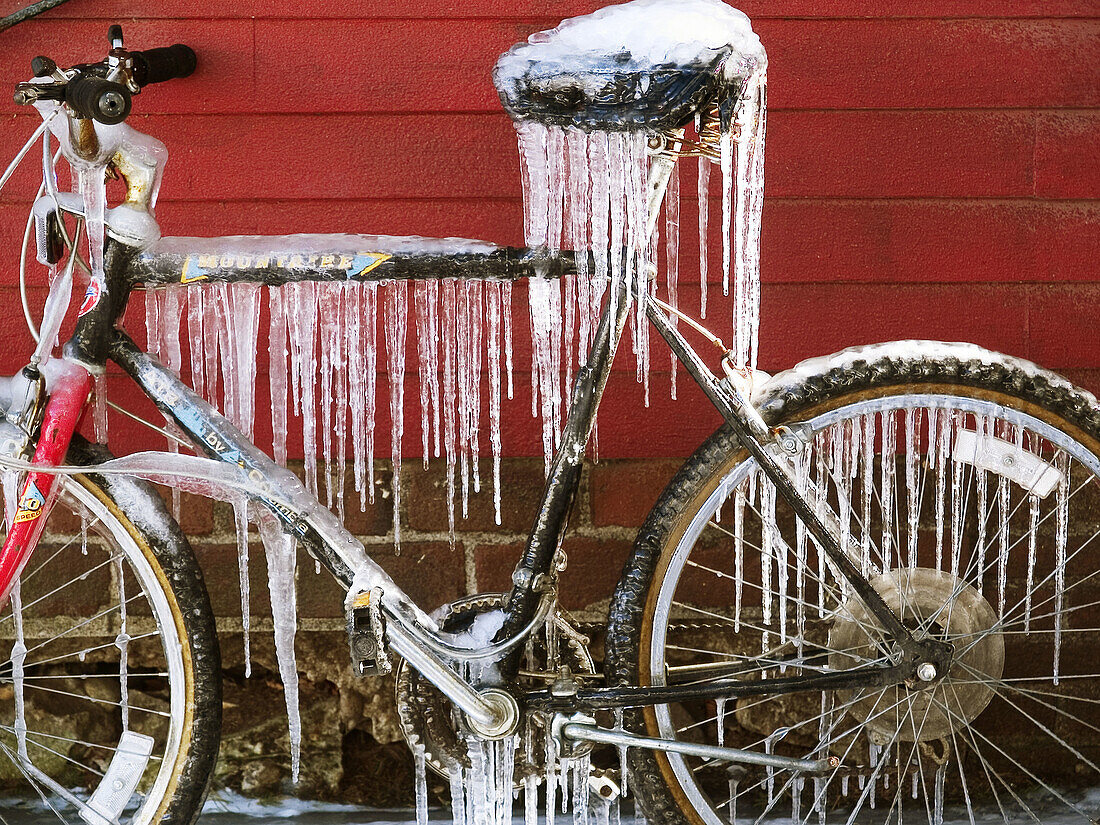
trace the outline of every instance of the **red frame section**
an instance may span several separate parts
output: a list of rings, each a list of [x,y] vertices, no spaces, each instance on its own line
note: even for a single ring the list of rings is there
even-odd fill
[[[19,501],[0,554],[0,605],[5,603],[17,579],[30,557],[43,531],[45,519],[56,492],[56,474],[31,471],[20,489]],[[55,467],[63,462],[74,433],[82,418],[91,389],[91,376],[88,371],[74,364],[67,364],[53,376],[50,395],[45,408],[41,431],[31,463],[42,467]]]

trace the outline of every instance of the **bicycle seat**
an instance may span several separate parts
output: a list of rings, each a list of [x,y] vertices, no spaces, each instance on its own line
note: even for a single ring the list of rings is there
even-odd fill
[[[552,125],[592,130],[624,131],[643,127],[655,130],[681,127],[709,103],[736,98],[747,76],[766,65],[766,55],[746,16],[718,0],[636,0],[563,21],[557,28],[532,35],[526,43],[517,44],[498,60],[492,76],[504,107],[515,120],[529,119]]]

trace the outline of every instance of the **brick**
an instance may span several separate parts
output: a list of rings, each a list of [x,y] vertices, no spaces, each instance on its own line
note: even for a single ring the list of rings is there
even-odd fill
[[[1035,290],[1029,314],[1030,345],[1027,357],[1053,369],[1072,368],[1080,369],[1084,368],[1093,369],[1100,365],[1100,348],[1091,332],[1095,327],[1095,314],[1100,308],[1100,299],[1092,285],[1047,285]]]
[[[1100,186],[1100,115],[1094,112],[1041,113],[1037,119],[1035,146],[1035,194],[1041,197],[1056,198],[1097,198]]]
[[[931,109],[958,108],[1093,106],[1100,92],[1100,39],[1096,21],[973,19],[913,20],[909,19],[783,20],[762,19],[756,27],[769,56],[769,107],[822,109],[891,108]]]
[[[613,459],[601,461],[591,467],[588,485],[593,524],[597,526],[614,526],[639,527],[664,487],[681,464],[681,460],[627,460]]]
[[[491,461],[480,462],[481,492],[476,494],[470,487],[468,516],[463,519],[462,508],[461,475],[457,469],[455,477],[455,528],[458,533],[473,532],[525,533],[530,529],[545,483],[543,462],[529,459],[512,459],[501,462],[501,525],[495,525]],[[407,461],[405,504],[405,515],[411,528],[418,531],[439,532],[448,530],[448,517],[445,461],[431,460],[428,470]]]
[[[214,503],[211,499],[189,493],[181,493],[180,500],[180,517],[179,524],[184,534],[189,537],[207,535],[213,531],[214,523]],[[170,488],[158,487],[158,492],[165,501],[170,513],[172,512],[172,496]]]
[[[430,610],[437,606],[452,602],[466,594],[465,559],[461,547],[451,548],[447,542],[418,542],[405,540],[401,544],[400,555],[393,555],[391,550],[374,547],[367,548],[371,557],[380,564],[401,588],[421,607]]]
[[[195,545],[195,554],[203,571],[214,614],[219,617],[241,617],[240,579],[236,544],[218,542],[213,544],[200,543]],[[250,614],[256,617],[271,617],[271,612],[267,586],[266,563],[263,549],[254,532],[249,544],[249,564]]]
[[[963,197],[974,195],[1006,197],[1031,194],[1032,121],[1030,114],[1004,111],[888,111],[803,111],[778,113],[769,119],[767,176],[769,195],[784,197]]]
[[[564,545],[568,558],[568,566],[562,575],[559,596],[564,608],[578,610],[609,599],[630,553],[631,543],[620,539],[567,536]],[[521,543],[480,545],[475,550],[478,592],[507,592],[510,588],[511,573],[521,554],[523,547]]]

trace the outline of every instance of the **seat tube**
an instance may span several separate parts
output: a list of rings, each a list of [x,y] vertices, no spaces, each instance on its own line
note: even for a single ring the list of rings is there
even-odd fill
[[[579,370],[573,387],[569,412],[560,442],[553,459],[540,505],[521,559],[513,573],[511,590],[506,609],[506,621],[496,637],[497,641],[508,638],[521,630],[533,617],[547,581],[545,577],[550,571],[554,555],[561,543],[579,482],[586,447],[595,423],[595,415],[609,376],[615,352],[631,307],[625,284],[617,284],[616,300],[606,302],[596,332],[587,363]]]

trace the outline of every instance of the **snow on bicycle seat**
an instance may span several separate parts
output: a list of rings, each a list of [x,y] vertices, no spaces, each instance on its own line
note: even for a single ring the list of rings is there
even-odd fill
[[[492,75],[505,109],[517,120],[531,119],[546,124],[592,130],[620,131],[647,128],[655,130],[682,127],[710,101],[736,98],[745,79],[767,59],[747,16],[717,0],[636,0],[563,21],[557,28],[532,35],[526,43],[517,44],[499,59]]]

